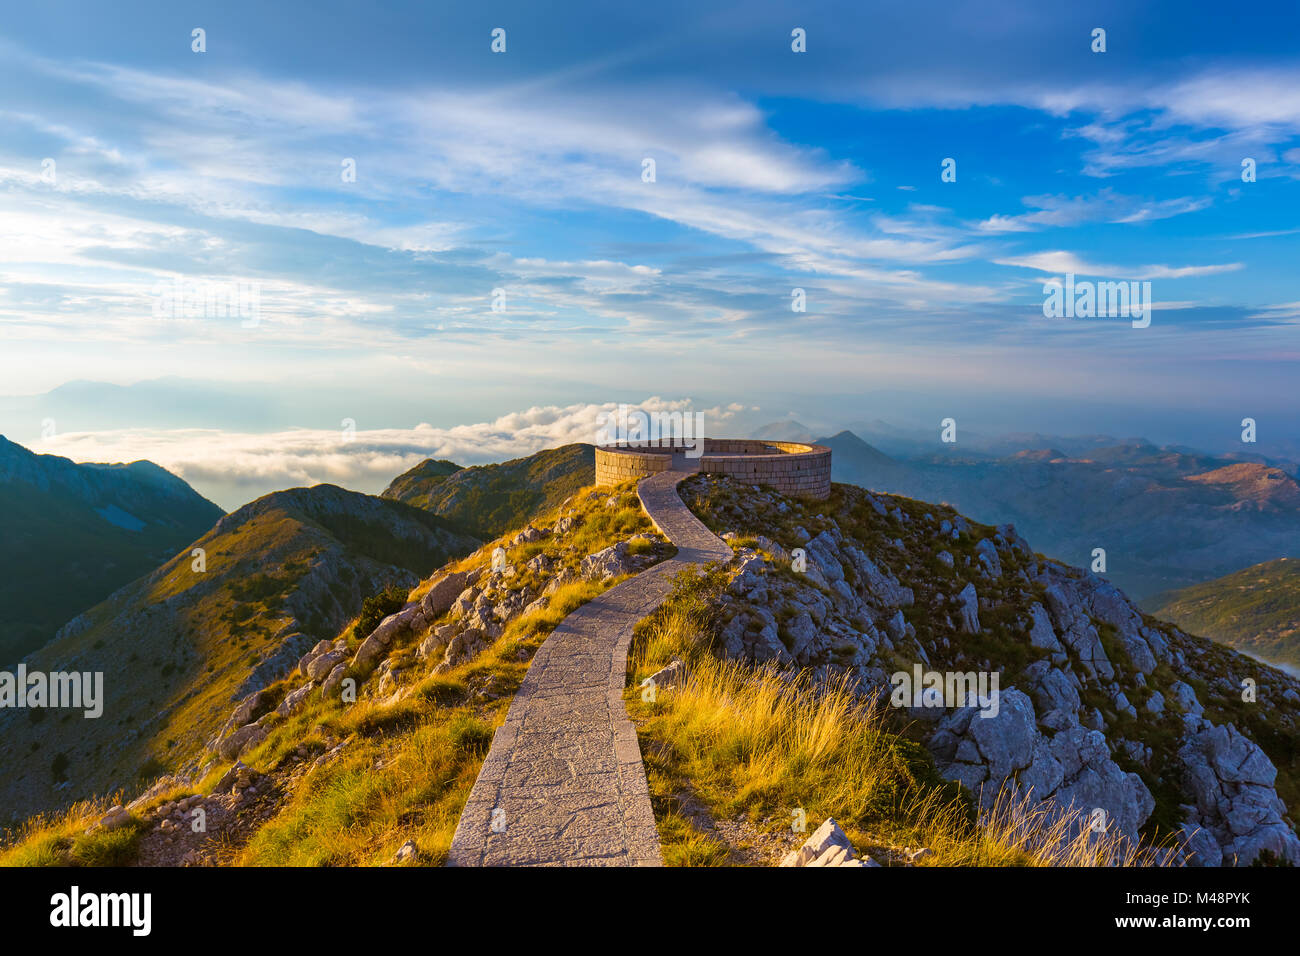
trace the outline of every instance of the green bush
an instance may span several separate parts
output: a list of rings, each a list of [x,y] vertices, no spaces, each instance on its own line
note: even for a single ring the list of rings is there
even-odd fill
[[[409,590],[395,585],[389,587],[375,595],[366,598],[363,602],[362,609],[354,632],[360,639],[368,636],[386,616],[398,612],[407,602]]]

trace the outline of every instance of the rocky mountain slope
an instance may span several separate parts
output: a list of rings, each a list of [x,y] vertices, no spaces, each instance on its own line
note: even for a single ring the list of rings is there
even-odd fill
[[[1194,862],[1211,866],[1282,857],[1300,863],[1300,844],[1287,808],[1300,798],[1300,683],[1281,672],[1147,616],[1105,579],[1043,558],[1009,525],[991,527],[972,523],[949,508],[837,484],[829,502],[803,503],[711,476],[697,476],[682,485],[682,495],[697,514],[736,548],[737,571],[721,604],[720,642],[727,654],[751,661],[853,674],[861,693],[889,699],[894,674],[923,672],[999,675],[998,713],[981,717],[978,707],[908,706],[905,712],[942,773],[991,801],[1004,783],[1080,810],[1132,839],[1187,839]]]
[[[333,639],[361,609],[364,600],[390,587],[408,589],[447,559],[467,554],[481,543],[427,512],[396,502],[324,485],[269,494],[224,517],[193,544],[201,556],[187,550],[66,624],[51,643],[29,657],[29,670],[104,672],[105,698],[103,716],[89,720],[76,711],[0,710],[0,807],[14,819],[113,788],[129,788],[165,770],[197,766],[213,733],[228,716],[232,702],[288,673],[306,651],[323,639]]]
[[[1187,632],[1207,637],[1269,662],[1300,668],[1300,560],[1281,558],[1250,567],[1218,579],[1153,597],[1148,603],[1154,616],[1174,623]]]
[[[928,501],[945,502],[976,519],[993,523],[1011,520],[1046,553],[1072,564],[1091,567],[1095,548],[1106,550],[1106,574],[1141,602],[1153,594],[1193,584],[1280,556],[1300,557],[1300,484],[1281,468],[1140,443],[1091,448],[1070,455],[1051,448],[1028,448],[996,459],[966,454],[959,443],[937,453],[900,460],[886,455],[848,431],[819,441],[833,448],[833,479]]]
[[[233,693],[227,680],[212,712],[194,716],[200,756],[129,786],[115,780],[128,794],[111,810],[107,799],[52,820],[34,820],[9,848],[0,847],[0,864],[112,863],[121,865],[441,863],[489,740],[537,648],[570,611],[614,584],[673,553],[643,513],[631,487],[584,492],[567,500],[537,522],[442,567],[412,589],[392,613],[365,627],[342,625],[330,634],[324,621],[306,644],[278,637],[289,656],[283,666],[250,674]],[[234,520],[229,531],[268,519],[285,510],[271,495]],[[327,604],[332,597],[301,581],[289,596]],[[329,520],[333,508],[309,501],[301,507]],[[189,824],[200,810],[208,825],[200,833]],[[393,502],[376,502],[398,513],[410,510]]]
[[[572,444],[497,464],[459,468],[450,462],[429,459],[395,479],[381,495],[385,498],[402,501],[441,516],[474,536],[487,539],[522,526],[538,513],[552,509],[579,489],[594,482],[594,445]]]
[[[149,594],[123,592],[59,636],[65,659],[130,677],[111,693],[102,735],[81,720],[10,721],[0,728],[0,761],[23,769],[0,797],[6,807],[60,799],[47,758],[65,753],[64,773],[80,792],[149,788],[140,798],[105,815],[105,803],[32,834],[8,853],[11,863],[102,859],[112,830],[112,862],[300,864],[440,863],[489,740],[537,647],[570,609],[671,552],[649,528],[631,489],[579,492],[540,519],[436,570],[375,624],[348,626],[364,598],[394,579],[406,589],[416,575],[373,560],[385,543],[447,534],[434,518],[399,504],[326,488],[271,495],[228,517],[206,538],[210,581],[174,561],[148,580]],[[682,498],[734,551],[710,617],[719,654],[818,678],[844,678],[862,699],[890,701],[895,675],[925,672],[998,675],[996,715],[971,706],[899,706],[891,713],[931,769],[968,788],[985,807],[1004,786],[1076,811],[1126,840],[1178,840],[1194,864],[1223,865],[1300,860],[1300,844],[1288,808],[1300,800],[1300,683],[1277,670],[1143,614],[1110,581],[1041,557],[1011,525],[977,525],[950,508],[838,484],[827,502],[803,502],[713,475],[683,482]],[[113,671],[107,638],[132,634],[134,659]],[[202,836],[184,829],[196,805],[219,823]],[[444,550],[465,541],[439,537]]]
[[[394,479],[381,497],[402,501],[425,510],[436,511],[436,506],[433,492],[446,478],[462,470],[463,467],[445,459],[427,459]]]
[[[175,476],[146,460],[127,464],[79,464],[53,455],[38,455],[0,436],[0,599],[6,625],[0,636],[0,666],[13,664],[54,637],[57,628],[131,580],[155,568],[209,529],[223,512]]]

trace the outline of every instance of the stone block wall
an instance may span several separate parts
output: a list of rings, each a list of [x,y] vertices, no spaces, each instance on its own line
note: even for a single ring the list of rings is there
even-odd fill
[[[790,442],[772,442],[748,439],[706,439],[701,457],[680,459],[682,467],[708,473],[726,474],[751,484],[769,486],[784,494],[819,499],[827,497],[830,493],[831,451],[824,446]],[[668,446],[624,447],[605,446],[596,448],[596,485],[609,486],[670,469],[673,463],[673,453],[682,451]]]

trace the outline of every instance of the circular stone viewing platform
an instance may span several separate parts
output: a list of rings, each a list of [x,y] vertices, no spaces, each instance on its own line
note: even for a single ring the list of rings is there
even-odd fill
[[[681,445],[613,445],[597,446],[595,452],[596,485],[609,486],[672,469],[729,475],[750,484],[767,485],[786,495],[820,499],[829,497],[831,480],[831,450],[824,446],[804,443],[750,439],[718,439],[704,438],[702,453],[692,458]]]

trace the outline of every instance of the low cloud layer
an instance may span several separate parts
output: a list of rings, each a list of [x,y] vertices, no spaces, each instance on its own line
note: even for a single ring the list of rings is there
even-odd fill
[[[427,458],[446,459],[465,465],[503,461],[565,444],[597,441],[599,413],[616,410],[616,403],[586,403],[563,406],[538,406],[504,415],[492,421],[441,429],[424,423],[408,429],[349,430],[343,422],[335,430],[293,429],[269,433],[250,433],[208,429],[128,429],[60,434],[33,444],[35,452],[61,455],[80,462],[126,462],[144,459],[154,462],[185,479],[202,494],[229,510],[257,497],[284,488],[329,483],[372,494],[383,490],[396,476]],[[635,406],[645,411],[703,412],[706,433],[724,434],[728,422],[744,409],[737,405],[701,409],[689,399],[668,400],[655,396]]]

